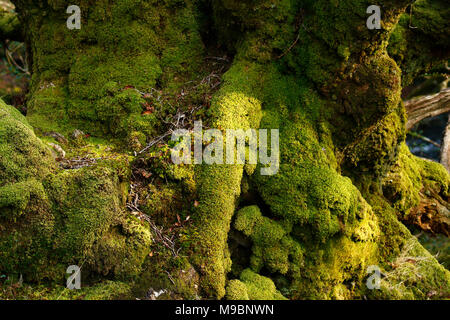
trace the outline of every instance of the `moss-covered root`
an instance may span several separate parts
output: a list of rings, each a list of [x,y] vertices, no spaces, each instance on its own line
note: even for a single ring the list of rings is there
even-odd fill
[[[235,210],[236,200],[240,193],[240,185],[244,166],[236,164],[232,165],[205,165],[198,168],[197,173],[199,206],[195,215],[195,234],[197,239],[194,250],[193,261],[203,276],[201,282],[206,295],[218,298],[224,297],[225,292],[226,273],[230,270],[231,263],[227,245],[227,238],[231,220]],[[213,100],[211,110],[213,117],[213,128],[228,129],[241,129],[258,128],[261,115],[261,105],[257,97],[259,85],[257,81],[261,81],[260,67],[250,64],[246,65],[237,61],[224,77],[224,85],[220,91]],[[249,72],[242,72],[245,67]]]
[[[450,196],[449,192],[450,180],[450,176],[446,169],[438,163],[413,156],[404,142],[400,148],[400,153],[397,161],[388,173],[383,180],[383,194],[397,211],[399,219],[408,224],[416,226],[426,231],[443,234],[449,236],[450,224]]]

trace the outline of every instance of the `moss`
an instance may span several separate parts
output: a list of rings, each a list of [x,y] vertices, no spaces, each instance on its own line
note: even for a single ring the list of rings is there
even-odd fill
[[[199,34],[193,1],[181,2],[148,3],[144,1],[132,1],[128,0],[114,1],[103,0],[93,4],[88,1],[79,4],[82,13],[81,30],[70,30],[66,27],[65,4],[54,1],[44,8],[30,1],[21,1],[16,4],[25,28],[31,32],[27,39],[33,58],[33,73],[28,111],[28,116],[32,125],[44,131],[57,131],[64,134],[76,128],[100,136],[114,136],[122,139],[127,138],[129,132],[138,131],[148,137],[154,135],[158,124],[154,115],[142,115],[144,101],[136,89],[143,93],[150,93],[155,89],[166,89],[172,93],[179,89],[181,85],[194,77],[194,72],[200,65],[204,48]],[[27,19],[26,12],[34,12],[34,19]],[[165,110],[154,110],[157,114]]]
[[[241,283],[245,285],[248,297],[251,300],[287,300],[276,288],[272,280],[266,277],[260,275],[254,272],[249,269],[245,269],[241,274],[240,279]]]
[[[449,23],[446,17],[449,13],[449,9],[445,1],[441,0],[435,1],[421,0],[416,2],[408,8],[408,12],[402,15],[399,22],[393,31],[390,36],[388,50],[389,54],[393,57],[402,69],[402,82],[404,86],[409,85],[416,77],[425,73],[449,58],[449,36],[444,30],[448,29]]]
[[[391,263],[388,269],[383,272],[383,277],[380,284],[380,290],[372,290],[372,292],[368,293],[370,298],[383,299],[387,298],[392,299],[441,299],[447,297],[450,292],[450,272],[437,262],[432,255],[418,243],[417,239],[413,237],[406,242],[400,253]]]
[[[255,225],[260,223],[262,216],[260,211],[257,206],[250,206],[240,209],[236,215],[236,219],[234,224],[236,229],[243,232],[247,236],[251,236],[254,232]]]
[[[1,38],[4,40],[8,39],[11,40],[20,40],[21,38],[20,23],[16,13],[7,11],[2,8],[0,10],[0,30],[2,34]]]
[[[196,240],[194,250],[194,263],[199,269],[203,276],[202,285],[205,291],[210,295],[219,298],[223,297],[225,293],[226,274],[230,269],[231,261],[227,255],[227,235],[230,228],[231,219],[235,210],[236,201],[240,193],[240,186],[243,173],[243,165],[225,165],[203,165],[196,168],[196,175],[199,205],[194,214]],[[258,128],[261,115],[261,105],[258,99],[258,94],[261,89],[259,82],[261,75],[259,66],[243,63],[236,63],[224,76],[224,83],[221,89],[212,100],[210,112],[215,117],[211,119],[211,127],[222,129],[239,129]],[[243,68],[248,70],[247,74],[242,73]]]
[[[405,140],[405,129],[404,127],[405,119],[404,113],[402,105],[394,111],[390,113],[380,121],[376,125],[365,132],[364,136],[359,139],[356,143],[347,147],[344,168],[350,177],[353,175],[350,171],[368,172],[376,175],[380,177],[386,174],[389,169],[397,160],[400,144]]]
[[[26,284],[18,288],[14,289],[10,286],[4,285],[0,287],[0,298],[7,300],[78,300],[105,300],[128,299],[133,299],[131,285],[126,283],[115,281],[105,281],[89,286],[83,287],[79,290],[70,290],[61,286],[52,286],[54,287],[32,285]]]
[[[230,280],[227,285],[226,292],[226,299],[229,300],[249,300],[249,298],[246,285],[242,282],[238,280]]]
[[[443,166],[438,163],[413,156],[404,142],[400,148],[400,153],[397,161],[383,180],[383,194],[402,215],[407,215],[411,209],[419,204],[421,192],[433,192],[443,198],[447,197],[449,188],[450,176]]]
[[[254,184],[259,195],[236,214],[235,227],[252,240],[248,263],[238,280],[229,281],[226,293],[227,276],[232,263],[226,239],[239,197],[244,165],[205,165],[177,170],[165,167],[162,153],[160,163],[146,162],[143,168],[152,168],[165,184],[151,183],[146,192],[149,198],[144,211],[167,222],[179,214],[187,216],[186,204],[194,203],[190,228],[182,232],[181,241],[189,256],[189,262],[160,256],[147,258],[147,271],[156,271],[155,283],[161,286],[170,283],[163,270],[175,272],[191,263],[198,273],[203,297],[216,298],[283,299],[272,278],[288,298],[361,298],[364,293],[364,279],[367,265],[380,264],[384,267],[399,254],[411,234],[397,219],[397,210],[405,210],[417,201],[415,193],[421,181],[448,195],[448,178],[439,166],[402,157],[401,143],[404,139],[404,111],[400,101],[401,82],[399,68],[386,52],[387,38],[409,1],[386,1],[383,13],[383,30],[368,30],[364,24],[364,12],[371,3],[367,0],[349,1],[292,1],[288,0],[249,2],[228,0],[212,3],[214,20],[224,31],[217,35],[235,54],[231,69],[223,76],[221,88],[213,97],[204,121],[210,127],[222,129],[272,128],[280,130],[281,165],[277,176],[261,176],[255,168],[247,166],[244,171],[250,176],[249,191]],[[156,4],[138,0],[82,2],[83,28],[79,31],[67,31],[59,11],[64,8],[64,1],[51,1],[49,7],[42,9],[30,1],[22,1],[22,19],[33,36],[28,39],[33,57],[33,76],[29,104],[29,120],[44,131],[59,127],[64,131],[80,126],[102,136],[113,135],[141,146],[161,129],[157,120],[173,112],[168,104],[153,101],[155,114],[142,114],[145,94],[157,89],[172,94],[195,75],[204,53],[192,2],[167,1]],[[38,211],[48,234],[37,237],[7,231],[1,248],[14,247],[4,253],[9,273],[20,263],[14,256],[27,256],[26,264],[34,263],[37,275],[52,244],[52,261],[44,276],[54,279],[68,260],[85,261],[90,274],[122,278],[137,275],[150,246],[149,231],[136,220],[126,218],[120,207],[124,191],[111,163],[101,163],[94,168],[59,173],[43,181],[48,200]],[[387,201],[381,193],[382,177],[392,169],[399,154],[402,168],[393,190],[400,190],[400,198]],[[434,265],[420,287],[426,289],[439,281],[447,281],[447,275]],[[182,294],[196,297],[196,275],[192,282],[180,280]],[[7,183],[20,183],[36,176],[25,172],[22,180]],[[423,293],[405,289],[411,297],[423,297]],[[416,257],[423,254],[418,249],[412,253]],[[37,13],[30,20],[25,13]]]
[[[42,184],[36,180],[28,180],[26,181],[13,184],[9,184],[3,187],[0,187],[0,208],[1,210],[0,217],[7,220],[12,220],[17,219],[20,215],[24,214],[29,204],[32,197],[34,197],[40,200],[45,200],[46,196]]]
[[[16,109],[5,104],[0,99],[0,186],[10,183],[22,182],[32,178],[41,179],[51,172],[53,165],[53,161],[50,150],[37,138],[23,115]]]
[[[22,115],[15,109],[0,103],[0,134],[1,138],[0,157],[0,213],[0,239],[1,255],[0,270],[6,274],[21,273],[27,281],[59,281],[64,278],[67,266],[74,264],[84,265],[85,276],[96,274],[112,276],[123,279],[130,279],[138,274],[149,249],[151,241],[149,230],[141,223],[127,218],[121,208],[123,199],[120,178],[126,179],[128,175],[123,169],[122,157],[118,157],[114,160],[106,160],[95,167],[74,170],[56,171],[50,152],[34,134],[30,126]]]
[[[75,261],[86,264],[90,272],[98,273],[104,275],[112,274],[123,279],[132,277],[138,274],[145,257],[149,250],[151,239],[149,231],[138,222],[125,218],[124,214],[120,208],[120,190],[117,176],[109,168],[99,167],[72,171],[66,171],[45,181],[46,190],[53,205],[53,211],[58,221],[57,237],[55,241],[55,252],[61,261]]]

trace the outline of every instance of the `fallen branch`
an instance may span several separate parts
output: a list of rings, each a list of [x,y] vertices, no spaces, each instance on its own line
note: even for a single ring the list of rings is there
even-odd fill
[[[406,127],[408,131],[409,130],[425,118],[434,117],[439,115],[450,111],[450,88],[446,88],[438,93],[433,95],[418,97],[412,99],[405,102],[405,108],[407,113],[408,119]]]

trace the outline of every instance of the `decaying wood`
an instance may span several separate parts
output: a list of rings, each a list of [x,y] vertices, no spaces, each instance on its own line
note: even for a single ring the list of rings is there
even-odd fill
[[[444,135],[443,141],[441,147],[441,160],[442,166],[443,164],[450,173],[450,116],[449,114],[447,125],[445,130]]]
[[[450,235],[450,214],[448,198],[444,199],[429,190],[420,193],[421,199],[419,205],[411,209],[411,211],[403,219],[407,224],[414,225],[427,232],[446,235],[448,238]]]
[[[408,118],[406,127],[409,130],[416,124],[422,120],[429,117],[433,117],[450,111],[450,88],[446,88],[438,93],[433,95],[417,97],[412,99],[405,102],[405,106]]]

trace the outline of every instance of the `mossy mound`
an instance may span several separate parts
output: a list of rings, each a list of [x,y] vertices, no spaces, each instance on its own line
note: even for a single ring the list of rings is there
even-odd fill
[[[227,289],[227,294],[226,296],[228,300],[287,300],[276,288],[272,280],[266,277],[260,275],[247,268],[241,273],[240,280],[232,280],[228,282]]]
[[[3,275],[23,274],[25,281],[40,281],[61,282],[66,276],[65,271],[68,266],[75,264],[82,266],[86,279],[95,274],[123,279],[131,279],[138,274],[151,245],[151,237],[148,228],[135,218],[127,217],[122,209],[123,193],[115,165],[106,161],[95,166],[74,170],[57,170],[49,149],[35,135],[24,117],[15,109],[0,102],[0,174],[2,178],[0,186],[0,269]]]
[[[150,136],[154,134],[157,127],[156,114],[165,112],[169,106],[160,106],[156,96],[152,97],[153,115],[149,112],[143,115],[147,105],[143,97],[145,93],[149,97],[161,89],[174,94],[184,83],[192,79],[202,60],[204,48],[201,40],[193,1],[166,1],[162,3],[124,0],[116,1],[103,0],[98,2],[86,1],[79,4],[81,12],[81,30],[69,30],[66,25],[67,1],[52,1],[44,8],[31,1],[22,1],[16,4],[19,14],[28,10],[33,11],[34,19],[24,19],[24,28],[35,34],[40,34],[38,38],[28,38],[34,61],[30,97],[27,116],[33,126],[45,132],[56,131],[65,134],[77,128],[95,135],[129,138],[137,132]]]
[[[24,116],[15,108],[6,104],[0,100],[0,187],[10,183],[14,183],[23,182],[33,178],[39,180],[48,175],[54,165],[50,150],[36,137],[31,126],[28,123]]]

